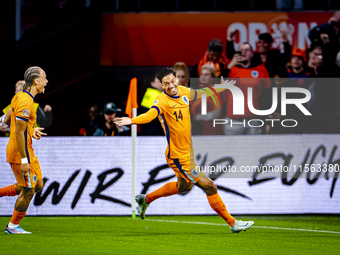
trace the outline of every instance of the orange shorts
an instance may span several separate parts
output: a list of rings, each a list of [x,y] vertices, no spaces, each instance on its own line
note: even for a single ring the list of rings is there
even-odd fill
[[[185,179],[187,182],[195,184],[196,183],[205,175],[201,172],[199,170],[193,159],[188,158],[186,159],[174,159],[166,158],[168,164],[174,171],[176,176]]]
[[[10,164],[13,172],[15,176],[17,182],[19,186],[24,187],[31,188],[35,188],[36,184],[38,180],[42,179],[42,173],[39,162],[37,161],[38,162],[30,163],[30,167],[31,171],[28,175],[29,176],[24,177],[21,173],[20,168],[21,170],[21,164]]]

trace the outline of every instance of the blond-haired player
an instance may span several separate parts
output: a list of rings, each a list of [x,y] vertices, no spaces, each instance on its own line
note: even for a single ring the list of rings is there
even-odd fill
[[[43,187],[43,183],[42,174],[38,160],[34,153],[32,145],[32,137],[39,140],[41,136],[46,134],[41,132],[42,128],[34,128],[36,120],[36,115],[34,107],[34,97],[39,93],[44,93],[45,87],[48,83],[45,72],[39,67],[34,66],[27,69],[24,75],[25,80],[25,84],[22,92],[17,93],[13,98],[11,102],[11,109],[6,115],[4,122],[8,123],[10,117],[10,138],[8,143],[6,152],[7,156],[7,161],[10,165],[15,176],[17,183],[0,189],[0,197],[5,196],[12,196],[19,195],[15,204],[15,208],[11,220],[5,229],[5,233],[10,234],[32,234],[24,230],[19,225],[21,220],[25,215],[31,200],[36,192],[40,191]]]

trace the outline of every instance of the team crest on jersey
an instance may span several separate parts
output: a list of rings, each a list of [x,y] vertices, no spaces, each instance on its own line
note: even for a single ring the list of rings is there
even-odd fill
[[[160,100],[155,100],[153,104],[153,105],[157,105],[159,101]]]
[[[22,116],[29,117],[30,111],[28,109],[24,109],[22,113]]]
[[[254,70],[251,71],[251,75],[253,78],[257,78],[259,74],[258,75],[258,71]]]
[[[193,169],[191,172],[192,176],[197,177],[199,176],[199,171],[197,169]]]
[[[187,96],[183,96],[182,99],[186,104],[189,104],[189,98],[188,100]]]
[[[37,176],[35,174],[33,177],[33,181],[35,184],[37,180]]]

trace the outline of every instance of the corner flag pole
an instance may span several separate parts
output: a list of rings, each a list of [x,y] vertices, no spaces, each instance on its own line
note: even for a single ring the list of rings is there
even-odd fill
[[[132,192],[132,204],[131,202],[132,210],[132,218],[136,218],[136,213],[135,215],[136,207],[135,195],[136,193],[136,180],[137,160],[137,125],[132,125],[131,135],[132,137]],[[137,116],[137,108],[133,108],[133,118]]]
[[[136,213],[135,215],[136,209],[135,195],[136,193],[136,181],[137,159],[137,125],[132,125],[131,129],[132,145],[132,186],[131,193],[132,199],[131,203],[132,211],[132,218],[136,218]],[[125,113],[131,118],[133,118],[137,116],[137,110],[138,106],[137,101],[137,80],[135,76],[130,82],[130,88],[128,97],[126,107]]]

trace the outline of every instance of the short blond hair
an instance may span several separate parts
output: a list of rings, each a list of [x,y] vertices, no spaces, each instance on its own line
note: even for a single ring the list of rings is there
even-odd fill
[[[16,88],[20,86],[24,87],[25,83],[25,81],[24,80],[20,80],[18,81],[17,81],[15,85],[15,89],[18,89]]]
[[[175,71],[179,70],[183,70],[188,78],[189,78],[189,71],[187,65],[183,62],[176,62],[173,66],[173,68]]]
[[[206,64],[201,67],[201,72],[202,74],[202,70],[206,69],[206,70],[210,71],[212,77],[215,78],[217,77],[216,69],[211,65],[210,64]]]

